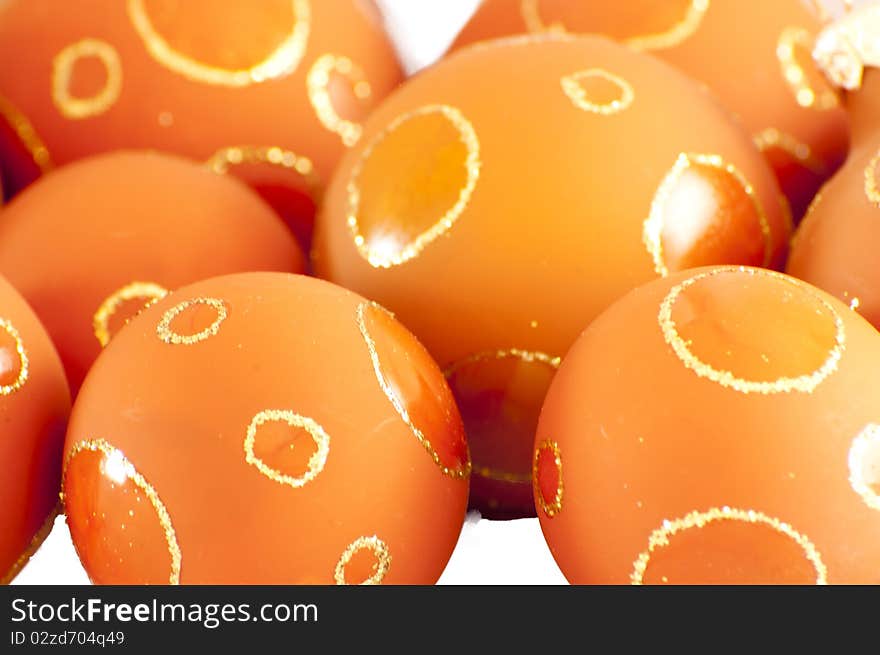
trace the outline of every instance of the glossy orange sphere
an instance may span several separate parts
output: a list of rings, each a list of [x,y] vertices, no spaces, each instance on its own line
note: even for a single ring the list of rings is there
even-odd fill
[[[4,278],[0,278],[0,418],[3,428],[0,444],[0,584],[5,584],[13,579],[50,531],[57,513],[64,433],[70,409],[70,396],[61,363],[48,335],[31,308]]]
[[[880,248],[880,134],[875,134],[873,138],[864,142],[855,150],[845,166],[824,188],[815,201],[792,242],[792,250],[787,269],[790,274],[807,281],[829,292],[860,313],[876,327],[880,328],[880,268],[876,254]]]
[[[122,152],[95,157],[57,170],[22,193],[4,210],[0,226],[0,269],[32,305],[55,342],[75,393],[96,356],[122,324],[145,305],[175,288],[214,275],[257,270],[303,272],[306,261],[296,243],[272,209],[244,184],[177,157],[143,152]]]
[[[0,68],[0,154],[11,191],[22,187],[43,171],[93,154],[121,148],[159,149],[209,162],[217,171],[237,173],[259,190],[280,212],[305,244],[310,235],[315,205],[320,200],[322,188],[343,152],[359,138],[363,117],[403,79],[397,57],[383,29],[383,18],[371,0],[108,0],[10,0],[0,6],[0,61],[16,63]]]
[[[458,538],[466,507],[470,464],[461,420],[440,370],[417,340],[384,309],[336,286],[307,277],[263,273],[220,277],[183,288],[146,310],[119,333],[94,366],[77,400],[67,437],[64,495],[72,537],[87,572],[96,583],[343,584],[431,584],[439,578]]]
[[[612,306],[582,335],[562,363],[543,408],[535,443],[536,497],[542,529],[556,561],[572,584],[747,584],[879,583],[880,577],[880,400],[875,381],[880,359],[880,334],[838,300],[794,278],[761,269],[718,267],[681,273],[640,287]]]
[[[638,284],[680,269],[709,263],[780,264],[789,234],[779,191],[771,171],[750,140],[699,87],[669,66],[601,38],[550,38],[479,47],[454,55],[415,77],[378,109],[366,125],[364,138],[343,161],[331,185],[319,222],[313,261],[318,274],[373,298],[396,312],[445,369],[465,421],[474,462],[473,504],[490,517],[534,515],[530,486],[531,445],[542,400],[560,358],[585,326],[614,300]]]
[[[586,0],[486,0],[452,47],[507,35],[552,31],[606,34],[638,50],[653,53],[709,87],[723,104],[738,115],[772,165],[797,217],[801,216],[818,188],[843,163],[848,147],[848,120],[836,93],[812,61],[811,52],[814,39],[821,29],[823,14],[807,0],[622,0],[611,2],[594,2]]]
[[[864,142],[871,140],[880,132],[880,69],[874,68],[869,68],[865,71],[861,88],[847,95],[847,108],[850,113],[852,121],[853,139],[857,147]]]

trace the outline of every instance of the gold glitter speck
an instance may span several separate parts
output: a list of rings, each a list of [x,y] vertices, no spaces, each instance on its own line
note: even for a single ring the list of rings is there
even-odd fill
[[[217,335],[221,324],[226,320],[228,313],[225,303],[220,299],[201,297],[182,302],[166,311],[157,326],[157,336],[164,342],[171,345],[192,345]],[[170,325],[173,320],[188,309],[196,305],[205,305],[215,309],[217,316],[213,323],[196,334],[190,335],[182,335],[175,332],[171,329]]]
[[[318,58],[310,70],[307,79],[308,96],[321,124],[329,130],[339,135],[346,146],[351,147],[360,139],[362,132],[362,125],[340,117],[334,106],[330,91],[331,76],[335,73],[346,77],[351,83],[356,99],[365,100],[371,96],[372,90],[363,70],[348,57],[331,54],[325,54]]]
[[[15,342],[16,350],[20,365],[18,377],[12,383],[0,386],[0,396],[5,396],[10,395],[21,389],[27,381],[29,376],[29,360],[21,337],[18,331],[10,321],[4,318],[0,318],[0,328],[6,331]]]
[[[311,418],[300,415],[288,410],[265,410],[258,413],[253,419],[248,427],[244,443],[244,450],[247,463],[256,467],[262,474],[278,483],[287,485],[295,489],[301,488],[316,478],[323,470],[329,453],[330,437],[321,425]],[[258,428],[265,423],[273,421],[284,422],[290,426],[304,429],[312,438],[316,446],[316,450],[309,459],[306,472],[299,476],[293,476],[271,468],[255,454],[254,449]]]
[[[355,555],[363,550],[370,550],[377,560],[373,566],[373,574],[360,585],[376,585],[381,584],[390,569],[392,558],[387,544],[377,536],[358,538],[347,547],[340,558],[335,568],[334,579],[337,585],[348,585],[345,574],[345,569]]]
[[[167,295],[168,290],[157,284],[149,282],[141,282],[135,281],[121,288],[109,296],[100,306],[93,317],[93,327],[95,336],[103,348],[108,345],[111,339],[109,323],[110,319],[124,302],[137,299],[143,299],[147,301],[141,311]]]
[[[871,509],[880,510],[880,425],[870,423],[853,441],[848,456],[849,480],[853,489]]]
[[[118,99],[122,88],[122,67],[120,58],[115,48],[107,42],[98,39],[89,38],[69,45],[56,55],[53,61],[52,86],[52,95],[55,105],[66,118],[73,120],[81,120],[102,114],[112,107]],[[76,64],[81,58],[94,57],[101,61],[106,71],[106,81],[104,87],[90,98],[77,98],[70,93],[70,86]]]
[[[704,527],[712,523],[722,521],[735,521],[758,525],[764,525],[783,535],[787,536],[802,548],[806,557],[816,570],[816,585],[827,585],[827,569],[815,545],[804,535],[795,530],[791,525],[758,511],[726,507],[720,508],[712,508],[705,512],[694,511],[681,518],[663,521],[661,527],[653,531],[649,538],[648,548],[637,557],[630,577],[632,585],[642,585],[647,568],[654,553],[658,550],[669,546],[671,538],[678,534],[691,529]]]
[[[544,440],[535,451],[532,470],[532,476],[534,495],[539,505],[548,518],[554,518],[562,509],[564,488],[563,483],[563,475],[561,451],[557,443],[551,440]],[[541,455],[548,451],[553,457],[553,461],[557,471],[558,481],[553,500],[549,503],[545,498],[540,486],[538,469]]]
[[[631,106],[635,97],[632,85],[624,79],[603,69],[593,68],[563,77],[561,83],[563,91],[572,101],[576,107],[588,112],[606,116],[621,113]],[[591,98],[589,92],[584,86],[584,80],[599,79],[618,87],[619,96],[609,101],[601,102]]]

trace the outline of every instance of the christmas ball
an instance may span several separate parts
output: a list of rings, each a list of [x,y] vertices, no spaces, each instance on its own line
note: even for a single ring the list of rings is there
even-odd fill
[[[801,0],[700,0],[595,2],[563,0],[486,0],[455,42],[454,48],[504,35],[550,32],[606,34],[636,49],[660,57],[707,86],[726,107],[737,114],[774,169],[796,217],[800,217],[821,184],[843,163],[848,147],[848,123],[837,93],[811,60],[812,47],[826,17],[819,4]]]
[[[880,361],[880,336],[867,322],[834,298],[805,283],[777,272],[745,267],[717,267],[686,272],[644,285],[620,300],[590,326],[571,349],[554,380],[541,414],[534,451],[535,493],[543,532],[558,564],[571,583],[621,584],[770,584],[879,583],[880,577],[880,401],[874,381]]]
[[[876,253],[880,245],[880,133],[876,135],[854,152],[844,167],[823,189],[815,201],[792,241],[792,250],[787,269],[790,274],[807,281],[829,292],[861,314],[876,327],[880,328],[880,269],[877,265]]]
[[[458,538],[466,507],[470,464],[461,421],[440,370],[420,344],[386,310],[350,292],[310,277],[254,272],[217,278],[180,289],[146,310],[121,331],[96,362],[77,399],[66,441],[64,498],[73,540],[87,572],[95,583],[130,584],[431,584],[439,578]]]
[[[464,418],[474,461],[473,504],[489,517],[534,515],[530,489],[531,445],[543,396],[561,357],[584,327],[610,303],[638,284],[683,268],[714,263],[780,265],[789,233],[778,188],[770,170],[749,139],[699,87],[669,66],[601,38],[549,37],[473,48],[447,59],[411,80],[376,111],[366,125],[363,139],[343,161],[331,185],[318,224],[314,256],[316,273],[387,305],[419,337],[446,372]]]
[[[177,157],[146,152],[120,152],[90,158],[55,171],[15,198],[4,210],[0,228],[0,270],[32,305],[58,348],[72,388],[76,392],[95,357],[130,316],[176,287],[219,274],[260,270],[303,272],[305,260],[295,241],[271,208],[244,184]]]
[[[70,397],[61,362],[45,330],[30,307],[5,279],[0,278],[0,419],[3,423],[3,437],[0,441],[0,570],[0,584],[6,584],[14,578],[47,536],[53,525],[57,512],[64,434],[70,408]]]
[[[162,150],[208,162],[215,170],[238,175],[252,184],[278,209],[304,243],[310,235],[315,205],[321,200],[322,188],[342,153],[359,139],[363,117],[403,78],[396,55],[383,29],[383,18],[371,0],[259,0],[83,0],[74,4],[52,0],[11,0],[0,7],[0,60],[15,63],[0,72],[0,158],[12,191],[20,188],[44,171],[89,155],[122,148],[146,148]]]

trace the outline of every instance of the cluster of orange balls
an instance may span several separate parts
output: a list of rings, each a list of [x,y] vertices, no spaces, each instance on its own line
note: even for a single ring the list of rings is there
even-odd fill
[[[7,0],[0,4],[0,89],[0,171],[7,201],[0,213],[0,574],[13,579],[63,511],[81,562],[96,584],[432,584],[451,556],[468,506],[493,520],[536,516],[564,576],[574,583],[880,583],[880,266],[875,255],[880,241],[880,3],[833,16],[809,0],[485,0],[444,59],[406,80],[373,0]]]

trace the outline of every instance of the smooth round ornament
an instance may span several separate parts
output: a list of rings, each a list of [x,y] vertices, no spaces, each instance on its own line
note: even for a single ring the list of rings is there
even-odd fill
[[[15,198],[4,210],[0,228],[0,272],[10,280],[34,308],[59,350],[72,388],[76,392],[95,357],[123,324],[146,304],[179,286],[219,274],[264,270],[302,273],[306,264],[301,250],[272,209],[244,184],[177,157],[147,152],[120,152],[88,159],[55,171]]]
[[[875,134],[873,138],[864,142],[853,153],[844,168],[823,188],[794,237],[787,271],[792,275],[805,280],[829,292],[858,312],[876,327],[880,328],[880,269],[877,264],[877,252],[880,247],[880,134]]]
[[[345,158],[330,188],[318,225],[314,264],[318,274],[385,304],[422,340],[446,372],[465,421],[474,462],[473,504],[491,517],[534,515],[530,489],[530,452],[540,406],[559,359],[580,332],[604,308],[635,285],[683,268],[712,263],[780,264],[789,233],[773,174],[747,138],[700,88],[672,68],[601,38],[579,39],[552,37],[475,48],[446,59],[408,82],[371,117],[361,143]]]
[[[262,193],[284,217],[304,244],[309,240],[315,208],[325,184],[342,153],[360,137],[361,122],[375,104],[401,81],[402,73],[379,12],[371,0],[95,0],[72,3],[49,0],[13,0],[0,7],[0,60],[16,64],[0,69],[0,156],[11,191],[17,190],[48,169],[93,154],[123,148],[151,148],[207,161],[216,171],[239,175]]]
[[[79,394],[67,436],[64,495],[72,537],[87,572],[96,583],[271,584],[431,584],[439,578],[458,538],[466,508],[470,465],[462,424],[442,374],[422,346],[384,309],[334,285],[308,277],[256,273],[215,278],[178,290],[145,311],[122,330],[98,360]]]
[[[584,332],[562,363],[543,408],[535,443],[536,497],[542,529],[556,561],[572,584],[773,584],[878,583],[880,574],[880,400],[874,381],[880,361],[880,336],[866,321],[830,295],[785,274],[743,267],[715,267],[686,272],[639,287],[611,307]]]
[[[3,425],[3,437],[0,441],[0,566],[0,584],[11,582],[52,529],[57,512],[64,434],[70,408],[70,396],[61,363],[48,335],[31,308],[6,279],[0,278],[0,419]]]
[[[817,4],[805,0],[693,0],[591,2],[586,0],[486,0],[459,36],[453,48],[498,37],[526,33],[561,32],[573,34],[604,33],[640,51],[656,55],[707,86],[729,110],[737,114],[771,164],[791,204],[794,216],[800,217],[823,182],[843,163],[848,147],[848,121],[837,93],[815,66],[810,53],[826,15]]]

